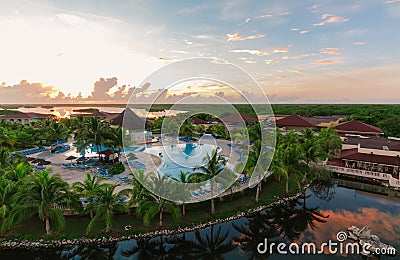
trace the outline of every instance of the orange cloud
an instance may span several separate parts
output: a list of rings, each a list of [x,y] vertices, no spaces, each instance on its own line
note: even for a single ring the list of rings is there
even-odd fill
[[[266,65],[267,64],[271,64],[279,62],[279,59],[277,58],[273,58],[275,59],[269,59],[265,60]]]
[[[295,69],[294,70],[290,69],[276,69],[275,71],[279,73],[283,73],[287,72],[301,74],[304,72],[303,70]]]
[[[248,53],[254,55],[260,56],[264,56],[269,55],[268,52],[264,51],[265,50],[255,49],[237,49],[235,50],[231,50],[228,52],[235,53]]]
[[[297,59],[311,56],[318,56],[319,54],[312,53],[310,54],[303,54],[295,56],[283,56],[282,59],[287,60],[293,59]]]
[[[227,40],[228,42],[235,41],[240,41],[253,39],[257,39],[265,37],[265,35],[264,34],[252,35],[244,37],[243,36],[243,35],[237,32],[233,34],[227,34]]]
[[[316,61],[315,64],[325,65],[329,65],[337,63],[335,60],[319,60],[321,61]]]
[[[324,48],[319,52],[322,54],[337,55],[341,54],[340,51],[342,49],[338,48]]]
[[[325,20],[319,23],[314,24],[314,26],[322,26],[326,24],[335,23],[341,23],[346,22],[350,19],[339,16],[336,16],[332,14],[327,13],[327,14],[322,15],[321,20]]]
[[[273,53],[287,53],[288,52],[288,48],[286,47],[279,47],[281,48],[277,48],[273,50]]]
[[[367,43],[365,42],[354,42],[353,45],[364,45]],[[399,1],[400,1],[400,0],[399,0]]]

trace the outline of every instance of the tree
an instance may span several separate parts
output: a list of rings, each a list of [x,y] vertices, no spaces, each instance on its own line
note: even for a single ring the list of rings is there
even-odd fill
[[[175,179],[177,181],[185,184],[185,188],[187,185],[188,182],[189,184],[189,178],[188,178],[190,174],[189,172],[184,173],[184,172],[181,171],[179,177],[180,178],[172,178]],[[182,214],[184,217],[186,212],[185,207],[185,203],[182,203]]]
[[[152,182],[151,180],[152,190],[155,193],[148,193],[144,200],[140,201],[138,206],[136,209],[136,214],[143,218],[143,222],[146,226],[150,225],[152,219],[158,214],[159,216],[159,224],[160,228],[163,224],[163,213],[170,213],[175,221],[180,218],[180,212],[179,207],[175,204],[169,201],[158,195],[159,194],[164,194],[167,192],[173,193],[173,189],[171,189],[172,182],[167,178],[169,177],[157,175],[151,176]]]
[[[88,172],[87,175],[86,179],[82,182],[76,182],[74,183],[72,188],[86,199],[92,202],[93,201],[97,198],[99,191],[105,184],[101,183],[102,178],[97,175],[97,174],[92,177]],[[93,218],[93,210],[91,206],[92,205],[94,205],[91,203],[87,210],[89,211],[90,217],[92,220]]]
[[[189,138],[191,138],[195,129],[193,122],[191,119],[188,119],[184,121],[180,127],[179,131],[179,135],[182,136]]]
[[[114,193],[115,189],[120,185],[116,184],[110,184],[106,183],[99,188],[96,193],[97,200],[89,203],[93,203],[93,207],[92,207],[96,214],[95,215],[88,225],[86,231],[88,234],[93,228],[95,223],[101,221],[106,224],[105,232],[110,232],[112,225],[112,216],[117,212],[123,212],[126,210],[126,206],[124,202],[117,201],[117,199],[120,195],[124,194],[124,190],[116,195]]]
[[[316,163],[321,159],[323,158],[323,153],[321,148],[318,143],[312,140],[309,139],[304,142],[301,146],[305,161],[307,166],[310,166],[310,163]],[[302,182],[304,182],[305,181],[307,176],[307,172],[304,172],[304,174]]]
[[[293,143],[293,144],[284,148],[284,146],[280,145],[276,148],[273,160],[272,159],[271,170],[274,174],[285,178],[286,180],[285,191],[287,195],[289,191],[289,176],[292,175],[301,174],[309,170],[307,165],[303,163],[303,155],[300,147],[298,143]]]
[[[206,127],[203,125],[197,125],[196,130],[200,135],[203,135],[206,131]]]
[[[66,125],[56,122],[58,121],[49,121],[50,123],[48,127],[46,129],[47,133],[49,136],[51,140],[55,140],[57,142],[62,139],[67,139],[69,135],[69,129],[64,126]]]
[[[201,172],[196,172],[191,174],[189,178],[190,182],[195,182],[210,181],[211,193],[211,214],[215,215],[214,193],[215,187],[216,189],[218,183],[225,185],[230,181],[224,178],[220,175],[223,171],[228,169],[225,168],[226,162],[225,158],[218,154],[217,149],[212,151],[211,157],[209,154],[203,159],[204,165],[196,167],[195,166],[195,170],[201,170]],[[233,180],[233,176],[232,177]]]
[[[45,228],[47,236],[51,234],[51,224],[55,224],[58,230],[64,229],[65,221],[63,211],[59,207],[68,205],[69,192],[68,189],[68,184],[64,182],[59,174],[50,175],[48,170],[37,172],[25,179],[20,191],[16,195],[16,207],[12,209],[9,216],[3,224],[2,231],[4,231],[14,225],[31,218],[33,215],[38,214],[40,220],[45,222]]]
[[[340,152],[342,142],[336,131],[333,128],[329,127],[330,128],[321,129],[318,136],[319,144],[321,146],[322,150],[325,154],[325,157],[332,158],[339,150]]]
[[[17,138],[14,132],[10,131],[6,128],[0,126],[0,148],[7,147],[12,147],[16,144],[17,140]]]
[[[91,145],[95,145],[99,153],[101,144],[104,144],[110,128],[106,123],[101,121],[96,117],[90,117],[85,120],[84,126],[81,132],[77,136],[78,145],[77,146],[79,152],[83,150],[87,147]],[[99,155],[99,161],[100,159],[100,153]]]

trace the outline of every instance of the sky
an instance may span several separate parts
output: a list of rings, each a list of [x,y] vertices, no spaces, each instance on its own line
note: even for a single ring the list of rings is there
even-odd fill
[[[140,100],[146,100],[149,83],[145,79],[158,69],[179,60],[200,57],[214,58],[235,64],[251,75],[258,83],[273,103],[399,103],[400,99],[400,0],[335,0],[313,1],[304,0],[250,1],[246,0],[226,1],[130,1],[126,0],[66,1],[16,1],[0,0],[0,103],[67,103],[92,102],[117,103],[126,102],[133,93]],[[189,96],[205,90],[204,86],[186,88],[185,92],[169,90],[165,91],[166,86],[158,86],[152,90],[163,94],[164,102],[173,101],[180,96]],[[211,88],[206,84],[212,95],[229,96],[229,90],[217,84]]]

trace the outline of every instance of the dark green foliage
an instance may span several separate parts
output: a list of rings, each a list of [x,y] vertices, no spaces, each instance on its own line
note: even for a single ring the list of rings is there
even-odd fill
[[[113,175],[116,175],[121,173],[125,171],[125,166],[122,164],[115,164],[111,166],[113,167],[109,169],[108,172]]]

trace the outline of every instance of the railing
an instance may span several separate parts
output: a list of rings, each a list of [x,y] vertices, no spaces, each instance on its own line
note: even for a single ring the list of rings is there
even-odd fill
[[[384,180],[389,182],[389,186],[393,187],[400,188],[400,180],[396,179],[391,175],[389,174],[371,171],[342,167],[337,166],[327,165],[328,168],[334,172],[344,174],[363,177],[367,178],[371,178],[375,179]]]

